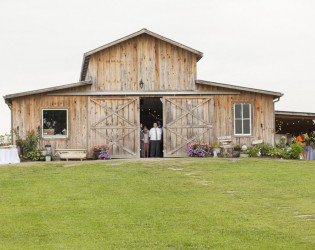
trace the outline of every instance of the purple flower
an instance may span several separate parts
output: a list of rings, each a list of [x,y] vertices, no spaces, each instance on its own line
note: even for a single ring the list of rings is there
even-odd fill
[[[211,148],[209,144],[202,143],[196,142],[192,143],[187,147],[187,152],[188,156],[193,157],[207,157],[212,156]]]
[[[101,161],[102,160],[111,159],[109,151],[109,148],[107,148],[103,150],[102,149],[98,157]]]

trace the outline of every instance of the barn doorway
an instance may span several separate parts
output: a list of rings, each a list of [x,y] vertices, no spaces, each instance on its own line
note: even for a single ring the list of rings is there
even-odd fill
[[[149,130],[153,127],[153,123],[156,122],[160,122],[161,126],[163,126],[163,107],[162,98],[160,97],[142,97],[144,98],[140,98],[140,123],[142,123],[143,127],[146,126]],[[163,137],[162,139],[161,152],[160,157],[163,157]],[[140,151],[140,156],[142,156],[141,149]]]

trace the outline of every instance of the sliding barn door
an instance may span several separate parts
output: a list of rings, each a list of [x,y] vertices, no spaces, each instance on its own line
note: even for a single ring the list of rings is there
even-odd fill
[[[94,145],[107,143],[107,144],[111,145],[110,153],[112,158],[135,158],[139,157],[139,111],[138,107],[139,99],[138,97],[126,98],[95,98],[89,97],[89,106],[88,129],[89,133],[88,137],[89,139],[88,144],[90,148]]]
[[[187,147],[190,143],[198,141],[205,143],[210,143],[211,138],[213,138],[212,131],[212,127],[214,116],[214,106],[213,97],[188,97],[163,97],[163,121],[164,133],[163,137],[164,149],[164,157],[187,157]]]

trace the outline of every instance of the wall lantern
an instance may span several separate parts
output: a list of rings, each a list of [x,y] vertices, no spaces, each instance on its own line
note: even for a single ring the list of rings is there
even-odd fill
[[[140,82],[139,85],[140,83],[140,88],[142,89],[144,84],[142,80],[142,78]]]

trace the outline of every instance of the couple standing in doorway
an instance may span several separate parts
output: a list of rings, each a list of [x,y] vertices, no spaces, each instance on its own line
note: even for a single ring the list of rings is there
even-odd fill
[[[153,127],[149,130],[148,130],[147,126],[144,126],[142,130],[142,122],[140,125],[140,154],[141,158],[154,157],[161,157],[162,155],[162,141],[163,129],[160,121],[158,121],[153,123]]]

